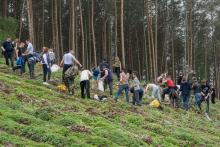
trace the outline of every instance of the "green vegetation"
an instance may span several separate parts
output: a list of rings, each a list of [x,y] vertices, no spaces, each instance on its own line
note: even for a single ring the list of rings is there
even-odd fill
[[[93,100],[83,99],[79,98],[79,89],[74,97],[70,97],[64,94],[58,93],[53,86],[46,87],[42,85],[42,81],[41,70],[36,70],[37,80],[27,80],[28,75],[19,76],[11,72],[8,68],[4,66],[2,58],[0,61],[0,144],[4,146],[10,145],[13,146],[98,146],[159,146],[220,146],[220,104],[211,105],[211,117],[214,121],[208,121],[202,114],[197,114],[191,110],[187,112],[179,109],[173,109],[165,106],[163,110],[154,109],[148,106],[149,100],[144,99],[144,105],[138,109],[136,113],[132,112],[132,107],[123,101],[116,104],[112,99],[107,102],[100,102]],[[53,78],[59,80],[59,72]]]
[[[10,18],[4,18],[0,17],[0,43],[1,43],[8,37],[15,38],[16,30],[17,32],[18,26],[17,22],[14,18],[8,17]]]

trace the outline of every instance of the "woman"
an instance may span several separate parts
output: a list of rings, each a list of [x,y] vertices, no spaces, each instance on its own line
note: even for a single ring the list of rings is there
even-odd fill
[[[114,62],[113,66],[114,64],[114,69],[118,79],[119,82],[120,79],[120,74],[121,68],[121,64],[120,60],[118,56],[116,56]]]
[[[51,76],[51,64],[48,51],[50,50],[46,47],[43,47],[43,58],[41,62],[43,70],[43,84],[46,85],[50,85],[46,82],[50,80]],[[48,80],[47,78],[48,75]]]
[[[24,56],[23,58],[22,53],[24,53],[24,47],[25,45],[22,41],[19,45],[18,43],[15,51],[16,59],[16,65],[18,65],[14,67],[13,70],[14,71],[18,69],[20,69],[20,74],[23,74],[24,72],[24,67],[25,69],[24,62]]]

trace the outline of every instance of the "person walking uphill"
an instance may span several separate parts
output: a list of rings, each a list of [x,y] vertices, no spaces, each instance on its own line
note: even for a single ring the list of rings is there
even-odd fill
[[[61,68],[63,65],[63,72],[62,79],[64,82],[64,75],[67,70],[72,66],[74,66],[74,62],[76,62],[81,68],[82,66],[79,61],[75,58],[74,53],[74,51],[72,50],[70,50],[69,53],[64,54],[63,58],[60,64]]]
[[[51,76],[51,62],[49,56],[49,49],[47,47],[43,47],[43,58],[41,62],[43,70],[43,84],[46,85],[50,85],[46,82],[50,80]],[[48,80],[47,78],[48,75]]]
[[[13,56],[14,52],[14,47],[13,46],[10,38],[7,38],[5,42],[3,43],[1,49],[2,47],[2,51],[5,58],[6,64],[7,65],[9,66],[9,60],[11,65],[12,69],[14,66]]]
[[[122,69],[120,74],[119,89],[115,96],[115,101],[117,102],[119,97],[124,89],[126,96],[126,100],[129,104],[129,94],[128,96],[129,90],[129,83],[128,81],[130,77],[130,74],[125,72],[125,69]]]
[[[87,98],[90,98],[90,83],[89,79],[92,77],[92,73],[88,70],[82,70],[81,74],[80,75],[80,81],[81,93],[81,97],[84,98],[85,98],[85,94],[84,91],[86,88],[86,92]]]
[[[188,83],[186,77],[183,77],[182,80],[182,82],[180,86],[181,97],[183,102],[183,108],[186,110],[188,110],[189,106],[189,102],[190,94],[191,86],[189,82]]]

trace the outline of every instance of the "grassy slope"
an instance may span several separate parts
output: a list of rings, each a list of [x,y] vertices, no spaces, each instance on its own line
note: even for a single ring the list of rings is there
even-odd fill
[[[133,113],[131,106],[123,102],[115,104],[111,99],[109,102],[98,102],[94,100],[84,100],[80,99],[77,92],[76,97],[66,98],[67,96],[50,89],[42,85],[41,77],[37,80],[33,81],[26,79],[27,75],[19,76],[12,74],[8,69],[3,66],[2,60],[0,60],[0,144],[4,145],[39,146],[127,146],[149,146],[141,137],[149,135],[152,140],[151,146],[156,146],[160,145],[165,146],[220,146],[220,109],[220,104],[211,105],[211,116],[213,121],[209,122],[203,115],[196,114],[192,111],[186,112],[179,109],[173,109],[166,106],[163,111],[155,109],[145,105],[138,109],[138,113]],[[7,88],[11,88],[8,92]],[[145,104],[149,100],[145,100]],[[39,69],[37,72],[41,72]]]

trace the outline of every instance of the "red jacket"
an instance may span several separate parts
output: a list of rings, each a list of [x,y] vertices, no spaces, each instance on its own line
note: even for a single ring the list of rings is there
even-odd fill
[[[167,83],[167,87],[171,88],[175,87],[173,80],[167,80],[166,85]]]

